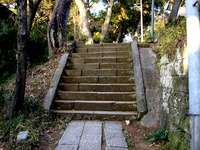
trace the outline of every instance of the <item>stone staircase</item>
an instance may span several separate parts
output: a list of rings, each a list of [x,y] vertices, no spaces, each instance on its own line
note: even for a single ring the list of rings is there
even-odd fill
[[[137,117],[137,107],[135,95],[134,75],[133,66],[131,46],[132,45],[123,43],[119,44],[97,44],[89,45],[79,44],[72,54],[68,60],[64,74],[61,79],[57,93],[57,95],[53,103],[53,112],[61,114],[70,114],[87,115],[95,118],[100,116],[101,118],[114,117]]]

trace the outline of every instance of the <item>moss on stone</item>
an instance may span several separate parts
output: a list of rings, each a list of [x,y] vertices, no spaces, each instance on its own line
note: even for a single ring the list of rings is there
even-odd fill
[[[190,144],[188,134],[184,132],[181,128],[176,128],[175,131],[176,132],[170,133],[170,139],[171,147],[176,149],[179,150],[189,150],[190,146],[189,146]]]

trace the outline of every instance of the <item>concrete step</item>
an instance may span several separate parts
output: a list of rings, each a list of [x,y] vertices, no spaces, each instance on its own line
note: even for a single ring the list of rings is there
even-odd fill
[[[119,101],[136,101],[135,92],[102,92],[80,91],[61,91],[59,90],[58,92],[57,99],[66,100],[100,100],[104,101],[108,100]]]
[[[60,83],[59,85],[59,89],[63,91],[91,91],[108,92],[133,92],[135,89],[135,85],[133,84],[108,84],[102,83],[104,84],[94,83],[84,83],[74,84],[64,83]]]
[[[129,57],[120,58],[112,57],[108,57],[104,58],[106,57],[99,58],[93,57],[95,58],[71,58],[68,60],[70,64],[71,63],[122,63],[127,62],[132,63],[132,59]]]
[[[76,44],[76,48],[83,48],[96,47],[103,47],[103,44]]]
[[[82,76],[129,76],[134,74],[133,69],[98,69],[100,70],[96,69],[90,69],[88,70],[82,70]]]
[[[52,112],[57,114],[64,115],[74,115],[75,117],[82,118],[86,118],[91,120],[92,119],[106,120],[110,120],[115,119],[113,120],[118,120],[133,119],[133,118],[137,119],[138,116],[137,111],[85,111],[79,110],[81,111],[77,110],[52,110]]]
[[[99,47],[99,48],[102,47],[111,47],[115,48],[128,47],[130,48],[131,44],[129,43],[105,43],[101,44],[78,44],[77,43],[76,48],[84,48]]]
[[[133,69],[87,69],[81,70],[83,69],[77,70],[73,70],[65,69],[65,75],[72,76],[133,76],[134,74],[134,73]]]
[[[82,63],[68,63],[66,68],[69,69],[132,69],[133,67],[132,63],[84,63],[86,64]]]
[[[95,57],[99,58],[104,57],[113,57],[122,58],[127,57],[132,58],[132,52],[124,51],[120,51],[118,52],[103,52],[87,53],[72,53],[72,58],[88,58]]]
[[[100,69],[113,69],[111,68],[116,69],[133,69],[133,67],[132,63],[100,63],[99,67],[100,65]]]
[[[102,52],[111,52],[126,51],[131,51],[130,47],[122,47],[118,48],[114,47],[89,47],[87,48],[77,48],[73,51],[76,53],[87,53]]]
[[[130,101],[126,102],[122,101],[86,101],[76,100],[72,101],[60,100],[55,100],[54,105],[56,110],[81,110],[104,111],[137,111],[137,105],[135,101]]]
[[[109,84],[116,83],[134,83],[134,77],[130,76],[63,76],[62,81],[66,83],[105,83]]]
[[[85,63],[87,64],[81,63],[68,63],[66,67],[66,69],[100,69],[100,63]]]
[[[103,43],[103,45],[102,43],[103,47],[114,47],[118,48],[125,47],[130,47],[131,45],[131,43]]]

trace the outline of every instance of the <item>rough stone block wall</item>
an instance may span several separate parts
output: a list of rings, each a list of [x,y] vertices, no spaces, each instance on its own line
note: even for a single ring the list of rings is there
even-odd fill
[[[188,83],[187,60],[186,49],[187,48],[183,47],[181,48],[177,48],[177,49],[174,54],[173,59],[173,60],[169,59],[168,55],[167,54],[162,57],[160,61],[160,82],[161,102],[160,125],[161,128],[167,128],[169,132],[169,140],[171,144],[174,148],[183,150],[188,149],[189,149],[189,139],[190,141],[189,132],[189,108]]]

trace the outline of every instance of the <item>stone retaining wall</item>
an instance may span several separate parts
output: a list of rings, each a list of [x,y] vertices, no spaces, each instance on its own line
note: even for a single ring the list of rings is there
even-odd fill
[[[173,60],[170,60],[168,55],[167,54],[162,57],[160,61],[160,87],[161,99],[160,106],[161,108],[160,113],[160,127],[163,128],[167,128],[169,132],[169,140],[173,147],[177,149],[189,149],[189,110],[188,87],[188,82],[187,59],[187,49],[185,46],[181,48],[177,48],[174,53],[173,58]]]
[[[153,52],[151,48],[140,48],[140,54],[142,71],[145,91],[145,95],[147,104],[148,112],[141,120],[142,125],[146,127],[154,127],[164,129],[168,132],[169,142],[173,148],[183,150],[189,149],[189,142],[190,138],[189,133],[189,111],[188,78],[188,70],[187,49],[185,45],[173,51],[173,54],[166,54],[158,60]]]

